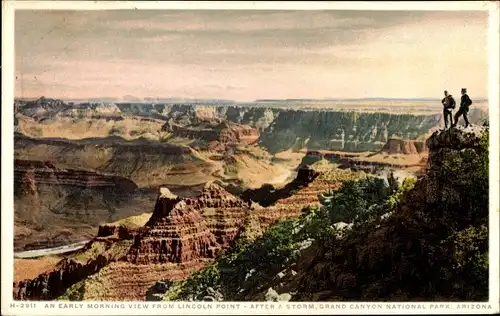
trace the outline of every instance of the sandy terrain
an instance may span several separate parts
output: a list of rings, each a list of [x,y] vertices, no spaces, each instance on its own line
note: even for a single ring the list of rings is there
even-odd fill
[[[53,268],[61,259],[60,257],[56,256],[49,256],[41,258],[33,259],[14,259],[14,281],[20,281],[26,279],[30,279],[35,277],[42,273],[47,271]]]

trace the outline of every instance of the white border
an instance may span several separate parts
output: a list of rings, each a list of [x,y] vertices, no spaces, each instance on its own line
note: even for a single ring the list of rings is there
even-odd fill
[[[410,1],[406,2],[398,1],[361,1],[354,3],[350,1],[260,1],[253,2],[251,1],[112,1],[7,1],[12,9],[40,9],[63,10],[106,10],[129,9],[150,9],[154,10],[163,9],[172,9],[176,10],[193,9],[214,10],[225,9],[232,9],[245,10],[249,9],[260,10],[328,10],[334,9],[341,10],[409,10],[430,11],[434,10],[457,11],[480,10],[487,11],[494,1],[442,1],[438,2],[418,1]]]
[[[1,217],[2,233],[2,268],[1,276],[2,296],[2,314],[29,314],[49,315],[56,314],[93,315],[113,314],[117,312],[127,315],[141,313],[147,315],[155,315],[169,313],[196,314],[294,314],[298,313],[335,314],[347,313],[354,314],[366,313],[383,314],[392,312],[418,314],[444,314],[448,313],[465,314],[493,313],[499,311],[499,240],[499,148],[499,36],[499,1],[453,1],[431,2],[422,1],[404,2],[395,1],[389,2],[376,1],[364,2],[261,2],[239,1],[230,2],[214,1],[137,2],[131,1],[100,2],[94,1],[2,1],[2,162],[1,166],[2,176],[2,213]],[[60,309],[56,301],[56,308],[42,308],[47,302],[30,302],[38,308],[11,308],[12,299],[13,269],[12,261],[13,255],[13,206],[13,170],[12,166],[13,156],[13,136],[14,62],[14,12],[17,9],[88,10],[123,9],[235,9],[323,10],[327,9],[360,10],[444,10],[448,11],[489,10],[489,90],[490,144],[490,230],[490,298],[491,310],[482,310],[473,308],[478,303],[470,303],[468,309],[457,309],[461,304],[450,304],[441,308],[435,303],[418,303],[423,307],[419,309],[405,309],[405,303],[393,303],[403,308],[394,310],[386,309],[386,303],[382,303],[382,308],[369,308],[372,306],[377,307],[379,303],[346,303],[346,309],[319,309],[327,303],[314,303],[316,309],[292,309],[286,307],[297,306],[302,303],[283,303],[282,308],[278,308],[279,303],[270,304],[276,307],[272,309],[251,308],[252,302],[242,302],[239,309],[215,309],[216,304],[202,303],[214,307],[210,309],[180,309],[176,301],[174,309],[153,308],[153,302],[139,303],[150,308],[142,309],[129,308],[128,302],[106,302],[125,305],[125,309],[94,309],[82,308]],[[363,309],[353,308],[352,304],[367,304]],[[87,306],[89,302],[73,302]]]
[[[499,307],[499,298],[500,300],[499,287],[500,278],[499,271],[500,264],[499,253],[499,239],[500,215],[499,194],[500,174],[499,161],[500,153],[499,149],[500,141],[499,133],[500,105],[499,101],[500,95],[499,89],[500,85],[499,57],[500,35],[499,27],[500,25],[500,11],[499,6],[500,2],[491,3],[489,14],[488,43],[489,51],[489,59],[488,63],[489,73],[489,89],[488,93],[489,107],[490,141],[489,147],[490,153],[489,185],[490,189],[489,200],[490,205],[489,220],[489,257],[490,262],[489,277],[489,300],[495,302],[497,312],[500,312]]]

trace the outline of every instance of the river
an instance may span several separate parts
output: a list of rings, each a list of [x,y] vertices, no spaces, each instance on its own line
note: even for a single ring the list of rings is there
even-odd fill
[[[30,250],[26,251],[16,252],[14,254],[14,258],[23,259],[39,257],[44,256],[55,255],[62,254],[78,250],[84,247],[84,245],[90,241],[88,240],[80,242],[71,244],[57,247],[41,249]]]

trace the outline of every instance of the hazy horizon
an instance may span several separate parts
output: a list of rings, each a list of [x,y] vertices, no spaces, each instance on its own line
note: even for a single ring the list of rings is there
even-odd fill
[[[163,100],[204,101],[216,101],[239,102],[251,103],[272,101],[281,102],[287,101],[292,102],[296,101],[298,102],[302,101],[323,102],[344,101],[348,102],[361,101],[406,101],[406,100],[427,102],[425,101],[440,101],[442,97],[430,97],[402,98],[369,97],[361,98],[333,98],[311,99],[307,98],[289,99],[269,99],[267,98],[243,101],[228,99],[206,98],[197,98],[167,97],[145,97],[141,98],[133,96],[111,97],[95,97],[73,98],[60,98],[42,95],[44,96],[26,97],[15,97],[15,100],[37,100],[42,98],[49,99],[56,99],[66,101],[86,101],[91,100],[93,101],[98,100],[105,101],[134,102],[134,101],[143,102]],[[479,101],[488,101],[488,97],[475,97],[472,99]]]
[[[224,99],[238,101],[254,101],[260,99],[286,99],[441,98],[444,89],[459,97],[461,87],[467,87],[472,98],[486,99],[488,86],[488,54],[487,45],[488,11],[260,11],[240,10],[180,11],[156,10],[98,11],[24,11],[16,11],[15,30],[16,77],[15,98],[37,98],[41,96],[64,99],[122,98],[128,96],[147,98]]]

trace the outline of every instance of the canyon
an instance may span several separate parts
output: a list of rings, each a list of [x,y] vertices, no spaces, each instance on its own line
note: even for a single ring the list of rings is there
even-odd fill
[[[344,176],[332,177],[308,168],[299,169],[296,179],[280,190],[279,197],[268,206],[264,207],[252,200],[233,195],[215,183],[207,183],[197,197],[179,197],[173,194],[165,187],[161,188],[152,214],[143,226],[116,225],[106,224],[100,226],[98,234],[80,250],[66,256],[50,270],[35,277],[14,283],[14,296],[18,299],[32,299],[49,300],[64,295],[82,295],[81,299],[118,300],[144,300],[148,292],[158,280],[165,279],[180,280],[214,260],[221,251],[230,247],[234,241],[243,231],[254,230],[258,234],[270,225],[284,218],[298,216],[304,205],[318,203],[317,193],[328,188],[336,187],[342,183],[342,179],[356,176],[345,171],[340,171]],[[95,292],[91,290],[96,282],[106,284],[106,292]]]
[[[81,170],[56,168],[50,161],[21,160],[17,158],[14,162],[14,193],[15,197],[14,212],[15,218],[14,238],[15,250],[26,250],[39,248],[59,246],[88,239],[94,234],[97,226],[103,221],[108,221],[124,216],[132,215],[137,207],[142,207],[141,199],[135,198],[140,195],[134,182],[122,177]]]
[[[207,266],[232,247],[241,235],[260,236],[268,227],[282,220],[299,217],[305,207],[319,205],[319,194],[339,188],[345,181],[362,178],[369,174],[419,174],[426,165],[429,152],[424,139],[439,127],[441,116],[434,112],[414,114],[324,109],[274,107],[266,105],[144,104],[122,103],[110,104],[88,103],[75,104],[53,99],[42,98],[34,101],[17,101],[15,105],[14,166],[15,208],[15,252],[49,249],[86,241],[82,249],[70,248],[62,257],[58,250],[36,259],[16,259],[16,271],[26,271],[26,265],[40,262],[37,273],[20,272],[15,278],[14,297],[24,300],[80,299],[113,300],[145,300],[150,298],[159,280],[179,281]],[[484,112],[470,116],[477,122],[484,118]]]

